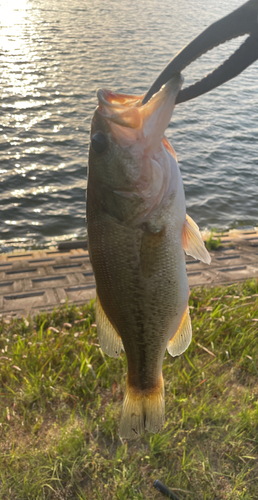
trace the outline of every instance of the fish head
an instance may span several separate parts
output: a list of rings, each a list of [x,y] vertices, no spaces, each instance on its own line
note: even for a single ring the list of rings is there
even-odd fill
[[[118,125],[117,122],[125,109],[128,115],[133,115],[135,110],[134,102],[137,106],[137,97],[132,97],[132,106],[129,105],[130,101],[130,96],[115,93],[108,90],[98,90],[97,94],[99,103],[93,117],[91,129],[91,138],[89,156],[89,161],[90,169],[94,171],[94,176],[97,181],[113,191],[121,189],[130,189],[131,185],[131,178],[137,178],[139,167],[133,156],[130,152],[129,141],[134,142],[134,129],[128,126]]]
[[[174,155],[173,149],[164,138],[164,133],[170,121],[175,104],[175,100],[184,80],[179,73],[163,86],[146,104],[142,104],[143,96],[137,96],[118,94],[108,90],[98,90],[97,95],[99,102],[92,121],[89,157],[89,183],[94,185],[106,200],[105,193],[109,192],[109,203],[113,200],[117,206],[120,198],[124,208],[127,204],[127,211],[137,222],[144,222],[153,210],[160,202],[170,182],[171,166],[168,161],[167,153]]]

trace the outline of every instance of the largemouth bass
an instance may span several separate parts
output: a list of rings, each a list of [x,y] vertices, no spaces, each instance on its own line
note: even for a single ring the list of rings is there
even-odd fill
[[[120,425],[120,436],[124,438],[136,437],[145,430],[158,433],[164,422],[164,389],[162,366],[166,348],[172,356],[179,356],[191,343],[192,332],[188,306],[189,291],[184,252],[206,263],[210,263],[210,257],[203,243],[198,227],[186,213],[183,185],[174,150],[163,134],[171,119],[176,97],[182,85],[182,79],[180,75],[172,78],[147,104],[142,105],[143,96],[138,97],[113,93],[108,90],[99,90],[97,94],[99,102],[92,121],[87,194],[87,217],[89,252],[96,281],[96,322],[101,348],[110,356],[118,357],[123,346],[129,364]]]

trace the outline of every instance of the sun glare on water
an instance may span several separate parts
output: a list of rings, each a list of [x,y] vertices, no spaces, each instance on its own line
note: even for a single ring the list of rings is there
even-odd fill
[[[0,33],[0,49],[2,53],[0,58],[3,63],[2,82],[3,97],[6,97],[10,92],[14,95],[17,94],[26,95],[26,85],[20,65],[31,60],[31,46],[25,42],[25,34],[26,26],[31,24],[28,11],[27,0],[9,0],[0,4],[0,24],[1,28]]]
[[[2,62],[2,85],[3,99],[12,96],[22,97],[33,94],[34,96],[33,88],[38,82],[38,78],[36,70],[37,60],[37,56],[32,36],[28,36],[28,31],[32,35],[35,33],[35,11],[32,10],[31,5],[27,0],[9,0],[0,4],[0,52],[0,62]],[[19,103],[19,99],[17,99],[17,109],[30,107],[28,102]]]
[[[19,45],[19,37],[22,33],[25,21],[26,14],[27,0],[9,0],[0,4],[0,23],[1,27],[0,42],[0,47],[4,50],[12,50]]]

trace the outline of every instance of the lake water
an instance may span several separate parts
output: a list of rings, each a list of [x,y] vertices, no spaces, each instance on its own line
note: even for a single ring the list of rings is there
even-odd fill
[[[174,0],[170,2],[162,0],[8,0],[0,3],[0,79],[1,83],[0,140],[0,198],[1,204],[0,237],[1,252],[15,247],[46,246],[65,239],[86,237],[85,210],[85,195],[90,121],[96,105],[96,88],[106,87],[119,92],[140,94],[146,91],[172,56],[208,25],[241,5],[243,1],[233,0]],[[187,211],[202,229],[214,227],[223,229],[258,226],[258,197],[258,62],[234,80],[204,96],[176,107],[167,135],[177,153],[185,187]],[[189,67],[183,74],[186,86],[199,79],[230,55],[240,43],[238,39],[210,52]]]

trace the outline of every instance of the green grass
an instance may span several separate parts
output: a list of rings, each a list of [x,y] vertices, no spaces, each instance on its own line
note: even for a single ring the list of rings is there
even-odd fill
[[[126,369],[126,359],[124,353],[116,360],[104,355],[100,349],[95,327],[94,304],[78,308],[66,306],[49,314],[41,314],[33,319],[10,320],[3,318],[0,324],[0,496],[1,500],[46,499],[74,500],[157,499],[166,498],[153,488],[154,480],[159,479],[170,487],[183,500],[257,499],[258,449],[258,283],[254,280],[222,288],[194,289],[191,294],[190,303],[194,335],[192,344],[185,354],[175,359],[166,356],[163,369],[166,393],[166,423],[160,435],[146,434],[134,441],[120,441],[118,432]]]
[[[220,236],[216,236],[214,237],[215,232],[216,234],[216,229],[212,229],[210,235],[205,241],[205,245],[208,251],[217,250],[222,247],[221,242],[221,238]],[[221,235],[223,234],[222,232]]]

